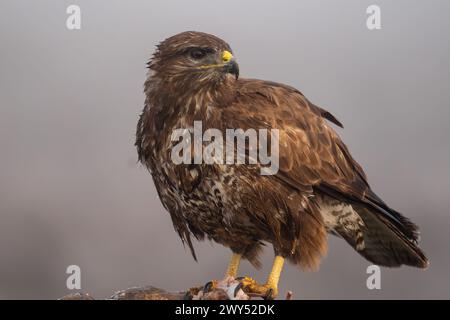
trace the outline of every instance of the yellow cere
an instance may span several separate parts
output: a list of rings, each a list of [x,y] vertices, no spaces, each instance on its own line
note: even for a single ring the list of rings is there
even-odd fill
[[[232,59],[233,57],[232,53],[226,50],[222,53],[222,63],[218,64],[213,64],[203,65],[196,68],[200,69],[206,69],[213,68],[222,67]]]
[[[226,50],[222,53],[222,59],[224,63],[229,62],[233,57],[232,53]]]

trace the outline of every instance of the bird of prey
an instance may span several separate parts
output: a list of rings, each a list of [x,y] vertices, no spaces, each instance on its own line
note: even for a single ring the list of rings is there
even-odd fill
[[[334,234],[342,238],[363,257],[375,264],[390,267],[405,265],[426,268],[429,262],[417,245],[419,233],[417,226],[401,214],[390,207],[372,191],[362,168],[353,158],[331,124],[342,127],[341,123],[329,112],[311,102],[298,90],[290,86],[269,81],[239,78],[239,68],[230,45],[214,35],[189,31],[172,36],[159,44],[148,65],[149,71],[144,87],[145,106],[137,124],[136,143],[139,159],[150,171],[162,204],[170,214],[175,229],[196,260],[191,237],[201,240],[206,237],[231,249],[232,257],[225,275],[236,277],[241,258],[246,259],[256,267],[260,266],[258,256],[264,244],[272,244],[275,257],[272,269],[265,284],[259,284],[249,276],[242,279],[245,290],[271,298],[277,297],[280,274],[285,259],[305,270],[317,268],[327,249],[327,233]],[[173,163],[171,153],[175,143],[172,136],[175,129],[192,130],[195,121],[201,121],[203,130],[214,128],[224,133],[228,128],[279,130],[279,164],[276,174],[260,174],[261,163],[246,164],[210,163]],[[245,153],[250,151],[246,144]]]

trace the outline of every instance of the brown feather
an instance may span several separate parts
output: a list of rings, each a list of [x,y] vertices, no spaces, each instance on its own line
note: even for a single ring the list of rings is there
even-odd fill
[[[294,88],[273,82],[249,79],[238,79],[228,74],[209,69],[200,69],[185,54],[193,47],[207,48],[213,52],[231,51],[230,46],[216,36],[195,32],[186,32],[170,38],[160,44],[149,65],[150,71],[144,89],[146,96],[145,107],[137,125],[136,142],[139,159],[151,172],[162,203],[170,213],[174,227],[196,258],[190,235],[198,239],[207,238],[222,244],[241,254],[256,266],[260,265],[258,256],[264,242],[272,243],[276,253],[305,269],[316,269],[327,250],[327,231],[332,232],[320,199],[326,196],[349,210],[354,207],[356,211],[348,219],[339,211],[335,212],[337,224],[332,225],[355,249],[361,248],[363,239],[369,245],[362,254],[371,261],[379,261],[384,265],[394,266],[404,264],[423,266],[428,262],[415,243],[418,235],[417,227],[399,213],[391,209],[370,190],[364,170],[352,157],[338,135],[325,120],[342,127],[341,123],[329,112],[313,104]],[[195,120],[202,120],[203,129],[217,128],[225,135],[226,129],[278,129],[280,133],[280,170],[276,175],[262,176],[259,170],[262,164],[248,165],[224,165],[218,164],[176,165],[170,161],[170,153],[173,143],[170,139],[173,129],[192,127]],[[355,231],[354,221],[362,222],[366,222],[365,227]],[[394,242],[398,246],[390,247]]]

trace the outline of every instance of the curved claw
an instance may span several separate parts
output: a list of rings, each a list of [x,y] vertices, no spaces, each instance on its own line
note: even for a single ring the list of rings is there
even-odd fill
[[[229,284],[229,285],[225,290],[229,299],[232,300],[247,300],[248,298],[243,289],[243,286],[241,282],[234,281],[233,283]]]
[[[275,293],[273,288],[269,288],[266,293],[263,297],[264,300],[274,300],[276,297],[277,296],[273,293]]]
[[[235,288],[234,291],[234,297],[236,297],[239,291],[240,290],[242,289],[243,291],[243,286],[242,282],[239,282]]]
[[[268,284],[260,285],[262,284],[257,283],[257,281],[249,277],[241,277],[236,279],[242,284],[242,288],[244,292],[251,296],[258,297],[260,297],[266,300],[274,300],[276,297],[278,293],[277,287],[273,287]]]
[[[202,290],[203,292],[203,294],[205,294],[211,291],[217,287],[217,281],[215,280],[211,280],[213,281],[210,281],[204,285]]]

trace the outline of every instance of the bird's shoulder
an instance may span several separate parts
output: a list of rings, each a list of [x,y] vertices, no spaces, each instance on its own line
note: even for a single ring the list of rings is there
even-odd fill
[[[308,115],[323,118],[340,127],[343,128],[342,123],[330,112],[314,104],[303,95],[303,93],[294,87],[284,84],[271,81],[255,79],[240,79],[237,82],[237,93],[235,103],[239,104],[244,103],[248,103],[257,110],[269,107],[274,108],[274,111],[283,112],[285,116],[291,113],[301,115],[306,116]]]
[[[280,170],[275,177],[293,186],[306,185],[312,186],[327,185],[337,189],[341,192],[354,194],[358,198],[362,198],[369,188],[366,176],[360,165],[354,160],[346,146],[338,134],[325,120],[340,124],[329,112],[313,104],[299,91],[291,86],[262,80],[242,79],[238,83],[236,100],[225,117],[226,123],[233,127],[246,129],[255,128],[279,129],[279,162]]]

